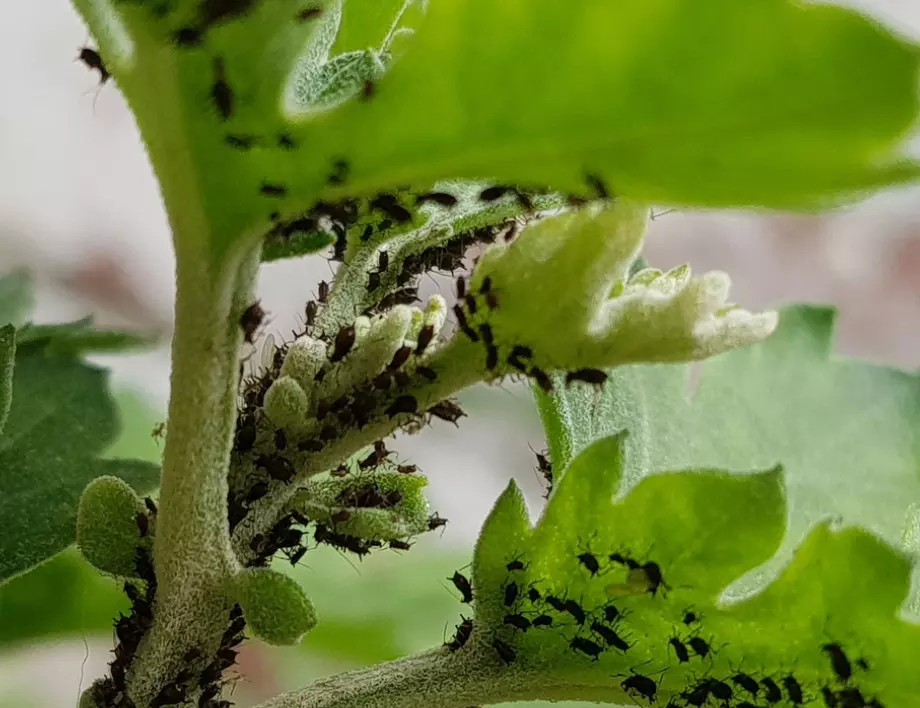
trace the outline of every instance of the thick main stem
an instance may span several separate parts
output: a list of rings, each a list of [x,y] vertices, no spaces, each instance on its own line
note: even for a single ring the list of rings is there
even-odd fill
[[[237,566],[230,546],[226,507],[228,466],[235,420],[240,332],[237,316],[251,298],[257,263],[254,252],[247,253],[237,271],[218,275],[208,272],[208,260],[188,252],[178,254],[176,320],[172,351],[171,398],[153,559],[158,583],[153,626],[138,654],[128,689],[136,705],[144,705],[182,669],[182,657],[192,646],[203,652],[215,649],[226,626],[228,603],[225,585]]]

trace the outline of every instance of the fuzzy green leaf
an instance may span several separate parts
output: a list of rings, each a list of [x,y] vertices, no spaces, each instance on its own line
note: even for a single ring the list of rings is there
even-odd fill
[[[462,3],[433,3],[403,56],[379,82],[372,101],[357,101],[299,127],[305,144],[323,146],[305,160],[347,158],[351,183],[359,192],[395,183],[429,183],[440,178],[492,176],[501,181],[547,184],[560,189],[585,192],[585,173],[601,174],[611,191],[645,201],[713,205],[748,204],[809,207],[855,191],[917,176],[917,166],[899,162],[895,150],[917,115],[918,55],[912,46],[868,20],[844,9],[773,0],[750,3],[720,0],[702,6],[686,0],[594,1],[570,5],[549,1],[500,3],[475,0]]]
[[[623,367],[612,371],[603,393],[558,387],[553,400],[540,396],[543,418],[550,421],[552,454],[560,469],[593,439],[628,428],[626,482],[630,486],[651,473],[682,468],[716,468],[744,472],[782,464],[790,500],[790,529],[782,549],[769,570],[774,573],[814,524],[827,517],[870,529],[894,546],[911,547],[920,499],[920,376],[888,367],[831,355],[835,313],[831,309],[801,306],[784,309],[777,332],[765,342],[706,361],[696,392],[687,395],[689,368],[682,365]]]
[[[98,457],[114,440],[118,431],[116,411],[107,391],[106,376],[102,371],[70,357],[50,357],[37,350],[17,356],[11,410],[0,444],[0,515],[5,525],[0,541],[0,582],[22,572],[56,554],[74,541],[76,510],[80,495],[90,480],[105,474],[119,476],[140,492],[152,490],[158,480],[158,466],[145,462],[117,459],[103,460]]]
[[[495,638],[515,654],[510,667],[524,675],[522,696],[624,703],[642,697],[623,683],[635,673],[651,677],[658,704],[684,706],[689,693],[705,678],[727,682],[738,703],[746,696],[730,679],[740,670],[757,680],[773,678],[787,690],[780,677],[792,674],[804,690],[807,705],[822,705],[821,687],[837,693],[846,687],[835,679],[824,644],[839,641],[853,661],[854,675],[848,686],[889,705],[907,705],[920,694],[920,679],[906,666],[920,646],[920,629],[897,616],[909,586],[910,564],[873,535],[856,529],[834,530],[825,523],[814,526],[781,575],[758,595],[733,603],[719,602],[724,589],[735,579],[768,560],[783,542],[787,513],[782,470],[739,475],[703,469],[655,475],[631,487],[623,474],[626,433],[594,442],[573,461],[536,528],[530,529],[519,493],[513,483],[498,502],[485,525],[476,550],[473,578],[476,607],[474,635],[457,657],[492,652],[496,672],[509,671],[496,654]],[[546,615],[552,624],[522,630],[506,623],[508,614],[532,621]],[[551,598],[574,602],[574,611],[554,609]],[[683,662],[671,637],[688,653]],[[856,658],[864,658],[869,669],[856,669]],[[652,576],[648,563],[654,563],[661,577]]]
[[[233,590],[236,599],[242,607],[248,624],[255,635],[272,644],[283,645],[293,645],[299,643],[304,634],[317,624],[315,609],[301,587],[293,578],[267,568],[245,568],[233,578]]]

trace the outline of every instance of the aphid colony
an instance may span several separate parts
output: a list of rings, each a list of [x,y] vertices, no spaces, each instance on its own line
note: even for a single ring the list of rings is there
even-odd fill
[[[151,626],[153,619],[152,609],[157,590],[157,581],[149,549],[149,536],[157,514],[156,504],[149,497],[144,500],[145,510],[136,514],[136,523],[141,544],[137,546],[135,556],[135,571],[142,584],[129,580],[124,583],[124,590],[132,605],[128,615],[120,615],[114,624],[115,638],[114,658],[110,665],[111,676],[95,683],[91,690],[94,701],[100,706],[111,707],[134,705],[125,693],[127,673],[134,658],[137,648]]]
[[[654,672],[643,668],[649,661],[631,667],[628,674],[613,674],[623,678],[619,685],[635,702],[677,708],[769,708],[773,706],[798,706],[820,698],[828,708],[885,708],[878,698],[865,696],[852,682],[853,666],[839,643],[830,641],[819,648],[827,655],[835,677],[835,685],[825,683],[813,685],[789,672],[774,674],[736,669],[725,675],[713,673],[713,657],[716,652],[711,643],[701,635],[701,618],[691,607],[682,611],[666,644],[658,648],[677,660]],[[567,650],[590,661],[597,661],[610,650],[624,656],[639,653],[649,654],[651,640],[647,635],[625,628],[631,611],[621,605],[625,600],[590,607],[563,592],[552,592],[539,581],[527,582],[525,573],[529,566],[521,557],[514,557],[506,565],[507,576],[500,590],[500,599],[505,611],[502,624],[508,631],[496,630],[488,641],[500,662],[507,665],[517,662],[521,649],[514,636],[528,632],[550,633],[565,642]],[[654,598],[666,585],[659,564],[653,561],[639,562],[626,553],[620,552],[607,555],[607,561],[645,575],[648,596]],[[687,683],[682,690],[670,690],[667,701],[658,695],[664,676],[685,664],[696,669],[679,678]],[[474,634],[474,619],[462,618],[454,635],[444,646],[451,653],[460,651]],[[591,578],[603,574],[602,562],[590,549],[576,555],[575,560]],[[471,604],[474,600],[474,588],[469,578],[457,570],[449,580],[460,594],[462,603]],[[869,668],[864,659],[856,662],[864,671]]]
[[[482,344],[485,350],[485,368],[500,375],[509,369],[517,371],[532,379],[547,395],[553,391],[553,383],[548,373],[531,362],[534,355],[531,347],[521,344],[497,345],[487,312],[500,308],[500,296],[489,275],[483,279],[476,293],[470,291],[462,275],[457,281],[456,288],[457,302],[453,307],[458,329],[472,342]],[[600,387],[606,382],[607,373],[596,369],[580,369],[566,373],[566,387],[577,381]],[[485,311],[479,306],[480,301],[485,302]],[[504,366],[500,366],[504,350]]]

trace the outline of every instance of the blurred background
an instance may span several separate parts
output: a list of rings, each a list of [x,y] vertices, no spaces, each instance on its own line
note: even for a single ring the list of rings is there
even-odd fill
[[[173,258],[164,212],[133,121],[114,85],[98,88],[96,76],[73,58],[90,37],[66,0],[0,4],[0,65],[4,69],[0,99],[0,269],[28,268],[36,280],[37,321],[64,321],[92,313],[100,324],[159,333],[164,345],[150,353],[101,361],[111,367],[126,426],[117,453],[157,460],[161,450],[149,432],[163,416],[168,393],[168,343],[173,303]],[[390,445],[429,475],[431,508],[451,520],[444,533],[423,540],[407,553],[384,552],[359,563],[331,551],[311,551],[294,573],[312,595],[322,621],[300,649],[275,650],[251,641],[244,645],[231,699],[243,707],[319,676],[424,649],[449,637],[462,609],[445,578],[468,563],[478,527],[510,476],[525,489],[535,515],[543,502],[530,448],[543,448],[542,433],[527,390],[507,385],[471,390],[462,399],[468,414],[458,429],[443,423]],[[732,274],[735,300],[751,309],[802,300],[832,303],[840,308],[838,351],[910,367],[920,365],[920,189],[901,189],[847,209],[819,216],[743,213],[671,213],[654,220],[646,257],[659,268],[690,262],[695,270],[722,269]],[[112,643],[111,619],[126,604],[115,585],[97,575],[70,552],[0,589],[0,708],[55,708],[75,705],[80,689],[104,672]],[[319,280],[331,277],[332,265],[320,256],[263,267],[259,294],[273,321],[268,332],[288,334]],[[908,36],[920,39],[920,5],[914,0],[850,0]],[[451,281],[432,277],[422,289],[451,296]]]

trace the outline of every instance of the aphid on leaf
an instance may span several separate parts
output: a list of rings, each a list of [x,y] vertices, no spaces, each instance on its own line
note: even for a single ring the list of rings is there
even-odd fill
[[[411,355],[413,350],[410,346],[402,346],[395,352],[393,357],[387,368],[388,370],[393,371],[400,368],[404,365]]]
[[[569,646],[575,651],[583,653],[592,658],[592,660],[597,661],[604,648],[592,641],[585,638],[576,636],[570,641]]]
[[[437,529],[445,526],[448,522],[447,518],[440,517],[436,512],[429,517],[428,522],[428,530],[433,531]]]
[[[564,611],[571,615],[579,624],[583,625],[586,620],[586,614],[582,607],[574,600],[570,599],[563,602]],[[548,602],[549,598],[547,598]]]
[[[263,196],[275,198],[284,198],[287,194],[287,188],[283,185],[263,181],[260,186],[260,192]]]
[[[318,283],[318,294],[317,299],[320,303],[324,304],[327,302],[329,294],[329,284],[323,280]]]
[[[634,692],[647,699],[650,705],[654,702],[658,689],[658,684],[650,678],[637,673],[631,669],[632,675],[623,680],[620,685],[626,693]]]
[[[458,300],[463,300],[466,294],[466,281],[462,275],[457,277],[456,284],[456,294]]]
[[[831,661],[832,667],[839,680],[845,682],[851,678],[852,674],[852,667],[850,662],[839,643],[833,642],[822,645],[822,650],[827,653]]]
[[[417,465],[411,464],[407,465],[397,465],[397,471],[402,474],[412,474],[418,471]]]
[[[513,582],[509,582],[504,588],[504,603],[507,608],[514,604],[518,596],[519,589],[517,584]]]
[[[790,674],[782,678],[781,681],[786,691],[789,702],[795,705],[801,705],[804,701],[802,689],[798,681]]]
[[[669,646],[673,648],[678,659],[679,663],[684,663],[689,662],[689,653],[685,644],[676,636],[670,638],[668,642]]]
[[[521,631],[526,631],[531,627],[531,622],[527,618],[520,614],[505,614],[503,624],[512,626]]]
[[[362,100],[367,101],[371,100],[374,95],[376,90],[376,86],[374,82],[369,79],[365,79],[363,83],[362,90],[361,94]]]
[[[706,658],[711,652],[711,647],[705,640],[697,636],[695,636],[688,639],[687,643],[688,643],[695,654],[702,658]]]
[[[389,406],[386,410],[386,414],[391,418],[404,413],[414,413],[418,411],[418,402],[414,396],[406,394],[397,397]]]
[[[515,559],[506,564],[506,568],[509,572],[516,571],[521,571],[525,569],[525,564],[520,559]]]
[[[191,26],[187,26],[179,29],[172,35],[174,43],[181,48],[187,48],[200,45],[203,37],[203,34],[200,29]]]
[[[337,362],[342,360],[352,349],[354,345],[356,337],[356,331],[354,325],[348,325],[341,328],[337,334],[334,342],[333,353],[329,358],[331,362]]]
[[[454,207],[458,201],[456,197],[450,194],[439,192],[430,192],[419,195],[416,199],[416,204],[420,205],[429,202],[433,202],[441,206],[448,207]]]
[[[413,544],[401,540],[395,539],[391,539],[388,543],[389,548],[397,550],[401,550],[406,551],[410,550]]]
[[[252,149],[258,139],[254,136],[248,135],[226,134],[223,141],[228,145],[238,150],[245,151]]]
[[[290,134],[284,133],[278,136],[277,142],[279,147],[283,149],[288,151],[292,150],[296,148],[296,143],[293,137]]]
[[[435,370],[429,367],[425,366],[418,366],[416,369],[416,373],[431,381],[437,380],[437,374]]]
[[[591,552],[585,552],[577,556],[578,562],[588,570],[592,577],[598,573],[600,568],[597,558]]]
[[[765,699],[767,702],[772,704],[777,703],[782,699],[782,693],[779,687],[771,677],[764,677],[760,682],[765,690]]]
[[[758,695],[760,687],[756,680],[750,676],[741,672],[736,672],[730,679],[736,686],[755,697]]]
[[[211,89],[211,97],[214,105],[223,120],[227,120],[232,116],[234,107],[234,94],[229,84],[226,79],[224,62],[222,58],[216,57],[213,63],[213,69],[215,77],[215,81]]]
[[[480,338],[476,331],[471,328],[466,318],[465,313],[461,305],[458,304],[453,306],[453,311],[457,319],[458,325],[465,335],[473,342],[479,342]]]
[[[567,389],[573,381],[582,381],[597,386],[601,386],[607,381],[607,374],[601,370],[593,369],[582,369],[574,371],[568,372],[565,380]]]
[[[551,616],[545,614],[539,616],[533,620],[532,625],[535,627],[553,627],[553,620]]]
[[[496,200],[507,194],[513,188],[505,186],[495,185],[496,186],[489,187],[481,191],[479,195],[479,199],[486,202],[491,202]]]
[[[299,22],[304,22],[316,19],[322,15],[323,11],[323,7],[308,7],[298,12],[295,18]]]
[[[419,333],[415,350],[415,355],[422,355],[434,337],[434,326],[429,324],[422,328]]]
[[[435,404],[427,410],[428,412],[437,417],[448,422],[456,424],[458,420],[466,415],[459,405],[449,399],[445,399]]]

